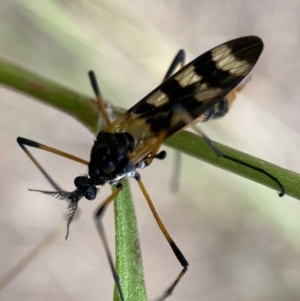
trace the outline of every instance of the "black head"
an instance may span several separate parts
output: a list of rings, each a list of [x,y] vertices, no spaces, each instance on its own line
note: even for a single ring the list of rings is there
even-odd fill
[[[93,181],[91,181],[88,177],[84,176],[80,176],[75,178],[74,183],[77,189],[72,193],[80,198],[84,197],[88,200],[94,200],[96,197],[97,193],[97,189]]]
[[[134,141],[132,137],[129,133],[114,133],[100,132],[98,135],[93,147],[91,151],[91,157],[89,165],[89,175],[91,179],[97,183],[97,185],[102,185],[107,182],[116,178],[117,176],[125,174],[129,172],[134,168],[130,162],[128,157],[128,153],[132,151],[134,146]]]

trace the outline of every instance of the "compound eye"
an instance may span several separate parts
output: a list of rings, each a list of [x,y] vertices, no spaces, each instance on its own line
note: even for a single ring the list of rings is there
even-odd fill
[[[88,188],[85,193],[85,198],[89,200],[93,200],[96,198],[97,192],[97,188],[95,186],[92,186],[88,187]]]

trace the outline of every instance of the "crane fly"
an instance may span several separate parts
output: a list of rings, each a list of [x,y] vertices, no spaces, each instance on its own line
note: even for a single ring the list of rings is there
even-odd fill
[[[162,159],[166,156],[166,152],[159,149],[164,140],[175,133],[198,122],[223,116],[227,112],[230,105],[230,100],[227,96],[245,77],[255,65],[263,49],[263,41],[257,36],[248,36],[226,42],[208,51],[197,58],[172,75],[177,67],[184,64],[184,51],[179,51],[168,71],[162,84],[141,100],[121,116],[112,122],[106,111],[94,73],[89,71],[90,80],[98,102],[99,108],[107,124],[105,128],[99,132],[91,150],[90,161],[84,160],[72,155],[28,139],[18,137],[17,140],[20,146],[53,186],[55,191],[37,191],[69,201],[69,215],[67,225],[67,237],[69,233],[69,228],[79,203],[80,199],[94,200],[98,193],[99,187],[107,183],[116,187],[115,191],[101,204],[95,215],[96,225],[105,248],[121,300],[125,300],[118,276],[114,266],[101,223],[101,219],[106,208],[122,189],[122,179],[128,178],[134,178],[142,191],[158,225],[182,267],[179,274],[160,299],[162,300],[169,296],[186,272],[188,268],[188,262],[171,237],[156,211],[137,170],[149,166],[154,159]],[[54,181],[30,153],[27,147],[39,148],[84,164],[88,165],[88,175],[75,177],[74,183],[76,188],[71,192],[63,191]],[[276,182],[280,189],[280,196],[284,195],[285,191],[284,187],[279,180],[267,172],[222,153],[212,144],[208,137],[204,136],[205,140],[213,149],[217,155],[261,172]]]

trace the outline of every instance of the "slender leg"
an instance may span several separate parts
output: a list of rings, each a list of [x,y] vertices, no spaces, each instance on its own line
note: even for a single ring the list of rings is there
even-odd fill
[[[182,48],[176,55],[173,60],[162,82],[163,82],[170,78],[173,74],[179,65],[180,65],[181,69],[184,65],[185,57],[185,52]]]
[[[164,131],[163,130],[160,134],[156,143],[154,146],[153,150],[150,155],[150,159],[149,157],[146,162],[147,162],[147,166],[149,166],[152,162],[154,158],[156,158],[157,153],[160,147],[166,136],[166,132]],[[166,156],[166,152],[164,152],[165,154]],[[159,159],[159,156],[158,157]]]
[[[66,158],[83,164],[88,166],[88,161],[86,161],[82,159],[72,155],[56,149],[25,138],[19,137],[18,136],[17,141],[18,143],[23,150],[31,160],[37,167],[42,173],[48,181],[54,188],[54,189],[58,191],[62,191],[62,190],[59,186],[50,176],[38,162],[31,153],[26,147],[27,146],[37,148]]]
[[[8,284],[28,266],[36,257],[39,254],[52,244],[55,239],[56,239],[63,229],[62,225],[66,224],[64,219],[61,223],[46,236],[41,243],[36,246],[31,252],[17,263],[15,267],[11,269],[8,273],[3,276],[0,281],[0,291]],[[27,146],[36,148],[53,153],[60,156],[67,158],[86,165],[88,162],[72,155],[50,147],[28,139],[20,137],[18,137],[17,141],[20,146],[30,159],[35,164],[55,190],[62,191],[59,185],[55,182],[38,162],[31,153],[26,147]]]
[[[181,279],[187,271],[189,265],[187,261],[184,256],[171,237],[161,220],[146,189],[143,184],[140,178],[139,174],[137,174],[135,178],[137,180],[138,184],[144,195],[150,208],[153,215],[158,225],[169,244],[173,251],[176,257],[182,266],[183,268],[179,274],[170,286],[158,300],[161,301],[170,296],[177,285]]]
[[[212,119],[220,118],[227,114],[232,104],[235,100],[238,93],[243,90],[249,80],[249,79],[240,84],[236,89],[232,91],[225,97],[219,100],[215,105],[202,115],[198,117],[198,122],[203,122]],[[182,155],[179,151],[175,151],[175,160],[173,173],[173,178],[171,182],[171,192],[175,192],[179,190],[180,176],[180,166],[182,159]],[[175,57],[172,62],[163,80],[163,82],[172,76],[179,64],[181,68],[184,66],[185,54],[184,50],[180,50]]]
[[[62,190],[54,181],[42,167],[24,145],[29,146],[37,148],[48,151],[53,153],[67,158],[87,165],[88,162],[69,154],[52,148],[36,142],[25,138],[18,137],[17,140],[20,146],[33,162],[43,174],[50,183],[56,190],[60,191]],[[112,257],[110,252],[105,234],[104,229],[101,222],[101,218],[106,208],[114,198],[118,195],[122,188],[121,183],[115,192],[104,201],[97,211],[96,216],[95,214],[97,228],[101,239],[103,243],[107,257],[109,261],[109,264],[111,268],[115,282],[119,291],[121,300],[124,301],[123,294],[120,286],[120,282],[113,263]]]
[[[174,169],[172,173],[172,178],[170,187],[172,192],[177,192],[179,189],[180,177],[181,163],[182,159],[182,155],[179,151],[175,150],[175,156]],[[178,67],[179,65],[181,69],[184,65],[185,59],[185,52],[182,48],[176,55],[173,60],[162,82],[163,82],[170,78]]]
[[[174,157],[173,159],[174,163],[173,178],[170,184],[170,188],[172,193],[174,193],[174,194],[178,192],[180,187],[180,176],[181,172],[182,160],[183,157],[181,152],[176,150],[174,153]]]
[[[204,132],[194,125],[193,128],[199,135],[203,137],[212,150],[214,151],[217,156],[234,162],[243,165],[259,172],[265,175],[271,179],[275,182],[276,182],[280,189],[280,192],[278,192],[279,196],[282,197],[285,195],[285,188],[283,184],[274,176],[268,172],[261,168],[259,168],[255,166],[242,161],[238,159],[225,154],[215,146],[208,136],[205,135]],[[193,119],[189,114],[182,106],[178,106],[177,108],[178,114],[180,114],[183,121],[187,124],[193,123]]]
[[[104,247],[106,255],[108,259],[112,274],[118,290],[120,297],[121,300],[124,301],[124,298],[120,283],[119,277],[116,271],[112,257],[109,247],[107,239],[102,222],[102,220],[105,210],[110,203],[115,199],[122,189],[122,185],[120,184],[119,184],[116,189],[99,207],[96,212],[94,217],[96,225],[99,235]]]
[[[89,71],[88,76],[89,74],[90,81],[97,99],[99,109],[103,116],[105,120],[107,125],[109,125],[111,122],[110,118],[105,107],[105,105],[102,97],[100,91],[97,81],[95,73],[93,71]]]

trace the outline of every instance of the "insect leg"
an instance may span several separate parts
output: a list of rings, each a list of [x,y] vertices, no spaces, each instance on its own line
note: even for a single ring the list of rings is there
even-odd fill
[[[186,272],[187,272],[189,263],[187,261],[184,256],[171,237],[161,220],[157,212],[149,195],[140,178],[140,175],[137,173],[135,177],[138,183],[141,190],[145,197],[154,217],[158,225],[169,244],[173,251],[176,257],[182,266],[183,268],[179,274],[170,286],[158,300],[161,301],[170,296],[177,285]]]
[[[52,244],[61,232],[65,223],[65,220],[54,229],[47,235],[45,239],[40,243],[26,256],[17,263],[15,267],[11,269],[8,273],[3,276],[0,281],[0,289],[4,288],[8,284],[30,264],[36,257],[39,254]],[[32,147],[44,150],[64,157],[81,163],[83,164],[87,164],[87,162],[79,158],[69,154],[47,146],[31,140],[22,137],[18,137],[17,141],[20,146],[31,160],[38,168],[43,174],[56,191],[63,191],[59,186],[48,174],[37,161],[34,157],[29,151],[26,146]]]
[[[96,77],[95,73],[93,71],[89,71],[88,73],[92,87],[96,96],[99,109],[103,116],[105,120],[107,125],[109,125],[111,122],[110,118],[105,107],[105,105],[102,97],[100,91],[98,83]]]
[[[193,123],[194,124],[201,122],[205,122],[211,119],[215,119],[220,118],[227,114],[233,102],[234,102],[238,92],[239,92],[244,88],[246,83],[244,83],[232,91],[225,97],[219,100],[215,105],[210,108],[196,119]],[[175,167],[173,172],[174,178],[173,176],[173,181],[171,183],[171,191],[174,192],[178,191],[180,180],[179,182],[182,155],[179,151],[175,151]]]
[[[278,192],[279,196],[282,197],[285,195],[285,188],[281,181],[279,180],[274,176],[265,170],[261,168],[255,166],[251,164],[249,164],[238,159],[225,154],[220,150],[216,147],[210,138],[204,134],[204,132],[194,125],[192,125],[193,129],[202,137],[203,137],[206,142],[215,153],[217,156],[234,162],[243,165],[259,172],[265,175],[271,179],[275,182],[276,182],[280,189],[280,192]],[[181,114],[182,120],[187,124],[193,123],[193,119],[192,118],[186,110],[181,106],[177,106],[178,114]]]
[[[195,127],[196,132],[204,138],[207,143],[216,154],[219,157],[223,157],[223,158],[248,167],[257,171],[264,174],[271,179],[276,182],[279,187],[281,191],[277,193],[282,198],[285,194],[285,188],[283,184],[274,176],[268,172],[261,168],[259,168],[255,166],[242,161],[238,159],[225,154],[216,147],[213,143],[211,139],[204,134],[204,132],[199,129],[200,128]]]
[[[103,215],[107,207],[120,192],[122,189],[122,184],[118,184],[116,189],[99,207],[96,212],[94,216],[96,225],[99,235],[104,247],[106,255],[108,259],[112,274],[118,290],[120,297],[121,300],[124,301],[124,298],[120,283],[119,277],[116,271],[112,257],[109,247],[107,239],[102,222]]]
[[[171,181],[171,191],[176,193],[179,189],[180,177],[181,165],[182,159],[182,155],[179,151],[175,150],[174,153],[174,169],[172,173],[173,177]],[[178,66],[183,67],[185,63],[185,51],[182,49],[180,49],[174,58],[162,82],[166,81],[169,78],[173,75]]]
[[[185,59],[185,51],[182,49],[180,49],[174,58],[162,82],[166,81],[167,79],[171,77],[179,65],[180,65],[181,69],[184,65]]]
[[[177,150],[176,149],[173,155],[175,157],[173,158],[174,164],[172,175],[173,175],[170,185],[170,189],[173,194],[174,192],[174,194],[178,192],[180,187],[180,179],[182,163],[182,157],[183,157],[181,152]]]
[[[249,78],[232,91],[225,97],[223,98],[216,104],[206,112],[200,116],[198,122],[203,122],[212,119],[220,118],[227,114],[232,104],[235,100],[238,93],[242,91],[249,80]],[[175,156],[174,161],[175,161],[173,174],[173,178],[171,182],[171,191],[174,192],[178,191],[179,187],[180,179],[180,170],[181,168],[182,154],[176,150],[174,154]],[[175,57],[170,66],[163,80],[163,82],[172,76],[177,67],[180,65],[181,69],[184,66],[185,54],[184,50],[180,50]]]
[[[158,159],[164,159],[166,155],[166,154],[165,150],[158,154],[157,153],[162,143],[165,139],[166,135],[166,133],[165,131],[161,131],[159,135],[157,140],[153,146],[153,149],[150,155],[150,156],[146,161],[148,167],[151,164],[154,159],[155,158],[157,157]],[[165,155],[161,158],[160,158],[160,154],[164,154]]]
[[[59,186],[50,176],[38,162],[31,153],[26,147],[27,146],[37,148],[66,158],[83,164],[88,166],[88,162],[82,159],[72,155],[56,149],[25,138],[19,137],[18,136],[17,141],[18,143],[23,150],[31,160],[37,167],[42,173],[48,181],[54,188],[54,189],[58,191],[62,191],[62,190]]]

